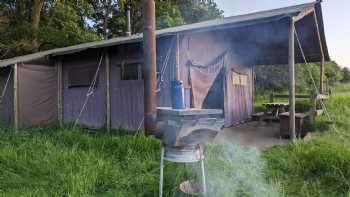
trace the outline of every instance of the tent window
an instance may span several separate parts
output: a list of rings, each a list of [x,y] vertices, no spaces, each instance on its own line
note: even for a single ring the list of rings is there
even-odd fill
[[[0,77],[7,77],[11,69],[11,68],[9,65],[8,67],[4,67],[0,68]]]
[[[142,68],[141,63],[132,63],[128,64],[122,64],[121,67],[121,79],[124,80],[142,80]]]
[[[244,74],[242,74],[232,71],[232,81],[233,85],[235,85],[246,86],[248,82],[248,76]]]
[[[68,72],[68,84],[69,88],[76,87],[87,87],[91,85],[92,81],[93,80],[97,69],[95,66],[90,66],[92,67],[84,67],[70,68]],[[98,81],[98,79],[97,78],[96,85]]]

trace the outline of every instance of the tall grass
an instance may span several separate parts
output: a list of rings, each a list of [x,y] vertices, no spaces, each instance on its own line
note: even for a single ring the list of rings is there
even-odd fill
[[[105,196],[158,196],[159,175],[160,141],[151,137],[146,137],[142,132],[134,136],[128,135],[111,135],[100,133],[90,134],[80,129],[58,129],[38,128],[16,133],[11,130],[0,129],[0,196]],[[275,193],[266,182],[261,170],[263,168],[256,153],[243,148],[235,147],[228,148],[224,146],[211,145],[206,148],[206,168],[209,192],[212,197],[251,196],[260,191]],[[180,193],[178,187],[183,180],[199,178],[199,163],[183,165],[166,162],[164,180],[164,196],[175,196]],[[255,170],[249,169],[261,166]],[[240,156],[234,157],[235,153]]]
[[[38,128],[16,133],[8,129],[0,129],[0,196],[110,196],[158,196],[159,175],[160,141],[151,137],[146,137],[142,132],[134,136],[128,135],[109,135],[101,133],[90,134],[81,129],[58,129]],[[231,159],[229,150],[222,147],[212,145],[206,151],[206,167],[208,183],[212,190],[211,196],[236,196],[236,193],[242,193],[249,194],[255,191],[253,186],[246,181],[245,185],[240,185],[233,180],[233,175],[240,167]],[[164,191],[165,196],[173,196],[180,193],[178,187],[181,182],[188,179],[199,178],[199,163],[185,165],[166,162],[165,170]],[[216,191],[217,180],[227,180],[226,186]],[[254,177],[261,177],[257,173]]]
[[[38,128],[16,132],[10,129],[0,129],[0,196],[119,196],[158,196],[160,141],[140,133],[134,136],[130,135],[97,133],[92,134],[80,129],[65,128],[61,129]],[[280,146],[264,151],[261,159],[258,152],[240,147],[210,146],[206,147],[206,167],[210,196],[260,196],[266,193],[269,184],[279,182],[285,196],[345,196],[350,195],[350,136],[350,90],[350,85],[338,85],[333,96],[325,103],[336,127],[336,131],[327,125],[325,116],[320,117],[317,121],[317,128],[319,132],[314,139],[306,142],[301,141],[285,146]],[[179,193],[178,186],[180,182],[191,177],[198,177],[198,164],[184,165],[166,163],[164,190],[165,196],[173,196]],[[273,185],[271,190],[273,194],[280,190]],[[265,174],[265,178],[260,177]]]
[[[140,134],[136,136],[122,136],[92,135],[79,130],[66,129],[58,130],[37,129],[26,132],[22,131],[16,134],[10,131],[1,130],[0,149],[0,194],[6,196],[154,196],[159,190],[154,186],[158,184],[158,162],[160,145],[159,141]]]
[[[325,115],[318,118],[316,128],[318,132],[312,140],[308,141],[299,141],[290,145],[281,147],[276,147],[269,150],[265,151],[264,155],[268,162],[268,167],[266,171],[269,179],[276,179],[280,181],[284,189],[286,196],[350,196],[350,134],[350,84],[345,84],[335,86],[334,94],[325,104],[332,120],[331,126],[328,119]]]

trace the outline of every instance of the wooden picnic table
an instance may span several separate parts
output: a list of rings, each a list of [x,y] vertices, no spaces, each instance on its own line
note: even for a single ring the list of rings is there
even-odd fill
[[[279,114],[288,111],[289,107],[289,103],[287,102],[268,102],[270,103],[266,103],[262,104],[265,106],[265,115],[271,114],[274,118],[278,119]]]

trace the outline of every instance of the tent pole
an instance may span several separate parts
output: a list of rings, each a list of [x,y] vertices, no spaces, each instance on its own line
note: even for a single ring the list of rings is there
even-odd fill
[[[293,140],[294,141],[296,137],[295,122],[295,39],[294,35],[295,31],[295,22],[293,17],[291,17],[290,22],[289,43],[289,131]]]
[[[13,102],[14,123],[14,127],[16,132],[17,132],[19,128],[19,124],[18,107],[18,65],[17,63],[13,65],[13,97],[14,97],[13,100],[14,104]]]
[[[62,127],[63,127],[63,91],[62,74],[62,61],[61,59],[57,59],[55,63],[56,63],[57,68],[58,86],[58,116],[59,126]]]
[[[323,47],[322,42],[319,26],[316,12],[314,10],[313,14],[315,23],[316,31],[320,47],[321,56],[320,69],[320,91],[319,89],[320,94],[323,94],[324,92],[324,68],[325,60]]]
[[[180,80],[180,43],[179,34],[177,34],[176,37],[176,65],[175,78],[176,80]]]
[[[325,59],[322,57],[320,65],[320,91],[319,89],[320,94],[323,94],[324,92],[324,71]]]
[[[106,75],[106,88],[105,86],[106,92],[106,127],[108,133],[109,133],[111,129],[111,105],[110,88],[110,57],[108,49],[106,49],[105,52],[105,57]]]

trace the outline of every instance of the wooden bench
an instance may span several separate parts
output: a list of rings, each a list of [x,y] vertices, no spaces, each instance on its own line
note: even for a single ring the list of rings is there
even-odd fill
[[[295,117],[296,137],[302,137],[306,136],[307,133],[304,128],[304,121],[309,115],[309,113],[297,113],[296,112]],[[289,138],[291,137],[291,133],[289,129],[289,112],[284,112],[286,113],[282,113],[279,115],[280,119],[280,136],[284,138]]]
[[[259,112],[252,114],[252,120],[255,121],[259,121],[263,118],[264,114],[264,112]]]
[[[315,117],[319,116],[323,114],[323,110],[321,109],[317,109],[317,102],[320,101],[326,100],[330,97],[328,95],[320,94],[313,94],[309,95],[305,94],[299,94],[295,95],[296,100],[297,99],[309,99],[309,113],[311,124],[313,124],[315,119]],[[276,94],[272,93],[271,95],[270,93],[270,97],[269,101],[274,103],[274,99],[277,98],[281,98],[288,99],[289,97],[289,95],[280,94]]]

